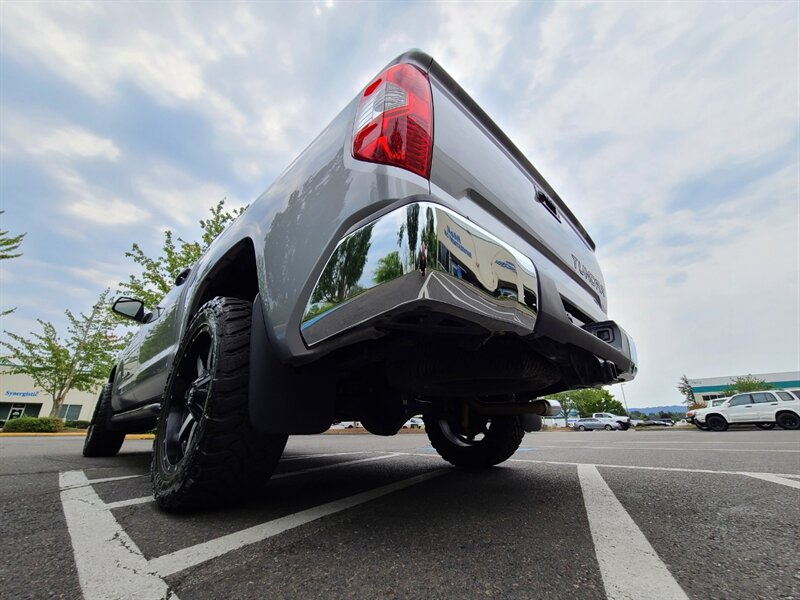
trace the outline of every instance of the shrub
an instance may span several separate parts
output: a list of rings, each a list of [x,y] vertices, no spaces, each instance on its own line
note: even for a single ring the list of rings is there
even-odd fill
[[[6,422],[3,428],[3,432],[39,432],[52,433],[60,431],[63,427],[63,422],[58,417],[20,417]]]
[[[90,423],[89,421],[81,420],[68,420],[64,422],[64,427],[68,428],[85,429],[89,427]]]

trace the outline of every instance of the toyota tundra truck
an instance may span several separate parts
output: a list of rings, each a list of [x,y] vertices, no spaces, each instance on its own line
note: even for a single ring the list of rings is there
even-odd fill
[[[138,333],[120,356],[100,394],[84,446],[85,456],[113,456],[128,433],[156,428],[151,474],[155,500],[165,510],[179,510],[245,496],[269,479],[283,451],[288,435],[321,433],[340,420],[358,421],[373,435],[394,435],[412,415],[422,415],[431,444],[444,459],[459,467],[488,467],[505,461],[516,451],[526,430],[538,430],[542,418],[561,409],[541,397],[555,392],[632,380],[638,367],[633,339],[607,315],[607,291],[590,235],[558,194],[509,138],[438,63],[421,51],[409,51],[382,69],[268,188],[209,247],[199,260],[176,279],[174,287],[156,307],[130,297],[117,298],[112,310],[139,323]]]

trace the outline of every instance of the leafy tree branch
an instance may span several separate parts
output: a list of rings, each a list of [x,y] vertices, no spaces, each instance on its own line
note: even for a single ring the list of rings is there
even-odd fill
[[[99,297],[88,314],[80,313],[76,315],[70,310],[64,311],[68,321],[66,336],[62,338],[52,323],[40,320],[41,332],[32,332],[26,337],[5,331],[11,341],[0,341],[1,345],[9,351],[6,366],[11,374],[24,374],[30,376],[38,387],[42,388],[51,396],[53,404],[50,416],[57,416],[67,394],[72,389],[91,392],[101,382],[107,378],[114,361],[115,354],[127,345],[128,337],[115,334],[116,323],[109,309],[108,297],[110,292],[107,288]]]

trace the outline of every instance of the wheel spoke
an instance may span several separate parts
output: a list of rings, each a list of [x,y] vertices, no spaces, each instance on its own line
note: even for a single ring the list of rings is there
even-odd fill
[[[198,379],[199,379],[205,376],[207,372],[205,365],[203,363],[202,357],[198,355],[196,362],[197,375]]]
[[[208,395],[211,378],[209,374],[204,375],[193,382],[190,388],[187,392],[186,399],[187,407],[196,419],[199,419],[202,415]]]
[[[196,422],[193,413],[189,412],[183,422],[177,435],[177,441],[183,441],[184,437],[188,435],[186,434],[191,431]]]

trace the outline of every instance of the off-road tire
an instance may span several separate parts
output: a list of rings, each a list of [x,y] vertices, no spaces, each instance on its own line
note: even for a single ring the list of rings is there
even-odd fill
[[[107,427],[109,421],[111,408],[111,383],[105,383],[101,390],[86,435],[83,448],[83,457],[108,457],[115,456],[119,451],[125,439],[125,432],[110,431]]]
[[[424,415],[425,428],[427,435],[432,446],[443,459],[458,467],[475,468],[487,468],[503,462],[512,456],[519,447],[525,434],[519,416],[493,416],[490,421],[490,427],[484,438],[470,445],[458,445],[450,439],[444,429],[447,425],[447,421],[436,415]]]
[[[159,506],[168,511],[180,511],[231,502],[249,496],[268,481],[281,456],[288,436],[265,435],[255,431],[250,422],[248,406],[249,358],[252,304],[243,300],[218,297],[205,304],[194,317],[187,329],[166,384],[151,463],[151,477],[154,497]],[[207,395],[195,432],[189,440],[181,458],[174,465],[168,460],[166,426],[173,388],[178,380],[181,361],[190,349],[194,339],[201,333],[210,337],[214,357],[213,364],[209,364]]]
[[[725,418],[719,415],[711,415],[706,418],[706,424],[711,431],[716,432],[725,432],[728,428],[728,423]]]
[[[776,418],[777,425],[784,429],[791,430],[795,430],[800,429],[800,417],[794,413],[790,412],[783,412],[778,414]]]

